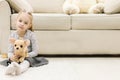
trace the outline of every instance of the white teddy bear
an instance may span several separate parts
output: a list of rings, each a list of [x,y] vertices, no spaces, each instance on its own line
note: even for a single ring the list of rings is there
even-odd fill
[[[88,11],[88,13],[92,13],[96,14],[99,13],[97,14],[101,13],[104,13],[104,4],[103,3],[99,3],[91,7]]]
[[[103,0],[102,1],[102,2],[99,0],[98,2],[95,0],[65,0],[64,4],[63,5],[63,12],[70,15],[71,14],[85,13],[92,13],[96,14],[99,13],[103,13],[104,11],[104,5]]]
[[[63,5],[63,12],[70,15],[71,14],[76,14],[80,12],[80,9],[77,4],[74,3],[75,0],[65,0],[64,4]]]

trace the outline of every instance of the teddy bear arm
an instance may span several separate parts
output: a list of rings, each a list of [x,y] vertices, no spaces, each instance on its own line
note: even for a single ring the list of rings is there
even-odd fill
[[[19,62],[23,62],[25,58],[26,57],[21,57],[19,60]]]
[[[104,4],[103,3],[99,3],[95,5],[94,5],[91,7],[90,8],[88,11],[88,13],[96,14],[101,13],[105,12],[104,11]]]

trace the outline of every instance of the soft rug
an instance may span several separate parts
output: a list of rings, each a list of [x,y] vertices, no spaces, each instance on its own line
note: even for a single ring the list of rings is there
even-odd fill
[[[0,80],[120,80],[120,58],[46,58],[49,60],[49,64],[47,65],[42,66],[38,67],[32,67],[27,70],[27,71],[20,75],[16,76],[9,76],[4,74],[5,69],[6,67],[0,65]]]

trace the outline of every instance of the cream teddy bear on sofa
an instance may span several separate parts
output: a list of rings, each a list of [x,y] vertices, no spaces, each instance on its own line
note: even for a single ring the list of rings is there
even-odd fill
[[[96,13],[94,14],[99,13],[103,13],[104,9],[104,0],[96,0],[98,1],[94,0],[65,0],[64,4],[63,5],[63,12],[67,14],[72,14],[85,13]]]

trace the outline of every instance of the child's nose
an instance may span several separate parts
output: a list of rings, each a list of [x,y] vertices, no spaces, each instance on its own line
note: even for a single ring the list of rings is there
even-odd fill
[[[23,26],[25,24],[21,22],[21,26]]]

